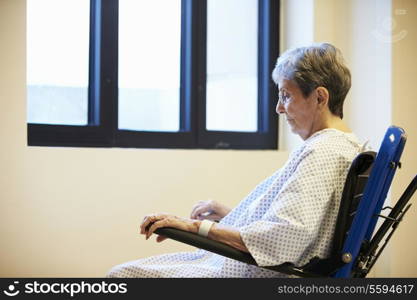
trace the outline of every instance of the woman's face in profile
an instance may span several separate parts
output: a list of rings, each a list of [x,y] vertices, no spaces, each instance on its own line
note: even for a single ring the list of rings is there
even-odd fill
[[[276,108],[276,112],[286,117],[286,120],[293,133],[297,134],[304,140],[311,136],[315,131],[316,125],[322,120],[319,120],[317,94],[315,90],[307,97],[305,97],[299,87],[293,80],[281,79],[278,84],[279,92],[279,100]]]

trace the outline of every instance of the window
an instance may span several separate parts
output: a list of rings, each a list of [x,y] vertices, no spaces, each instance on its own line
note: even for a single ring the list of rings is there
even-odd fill
[[[27,76],[28,114],[27,118],[29,123],[58,124],[87,125],[88,89],[89,28],[89,2],[84,0],[35,0],[28,0],[27,5],[27,37]],[[77,16],[77,22],[73,22],[75,16]],[[53,14],[45,13],[54,10]]]
[[[276,91],[271,76],[278,52],[278,31],[279,0],[107,0],[27,0],[27,40],[28,144],[38,146],[69,146],[165,148],[277,149]]]
[[[156,0],[148,1],[126,0],[119,0],[119,67],[118,71],[119,77],[119,90],[118,97],[119,103],[118,128],[122,129],[142,131],[158,131],[179,132],[180,87],[181,31],[181,0]]]
[[[207,41],[206,120],[206,130],[218,131],[257,132],[257,98],[258,58],[258,2],[251,0],[209,0],[207,4]]]

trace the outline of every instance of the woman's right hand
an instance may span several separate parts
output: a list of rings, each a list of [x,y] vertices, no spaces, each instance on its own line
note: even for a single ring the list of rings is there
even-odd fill
[[[217,202],[218,201],[210,200],[203,201],[205,200],[196,203],[193,208],[191,214],[191,219],[195,219],[200,220],[206,219],[216,221],[220,221],[225,215],[229,213],[231,209],[222,204]]]

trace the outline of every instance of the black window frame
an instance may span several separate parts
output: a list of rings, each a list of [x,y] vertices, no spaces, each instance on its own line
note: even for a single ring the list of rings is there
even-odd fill
[[[40,124],[28,123],[28,146],[106,147],[160,148],[225,149],[277,149],[278,131],[278,117],[275,112],[277,88],[270,78],[279,50],[279,0],[258,0],[258,132],[206,131],[206,46],[207,0],[182,0],[181,39],[180,132],[156,132],[125,130],[118,129],[118,0],[91,0],[90,19],[90,30],[88,108],[88,124],[83,126]]]

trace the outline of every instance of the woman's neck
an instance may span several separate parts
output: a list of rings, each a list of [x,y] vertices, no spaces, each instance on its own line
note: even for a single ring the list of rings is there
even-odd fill
[[[315,133],[324,129],[332,128],[347,133],[351,133],[352,131],[351,130],[341,118],[335,115],[334,115],[328,111],[328,113],[326,113],[318,118],[320,120],[319,122],[315,122],[313,123],[311,128],[308,133],[304,135],[300,134],[300,137],[304,140],[305,140]]]
[[[352,131],[347,125],[340,117],[333,115],[331,115],[327,120],[326,124],[326,128],[332,128],[348,133],[352,132]]]

